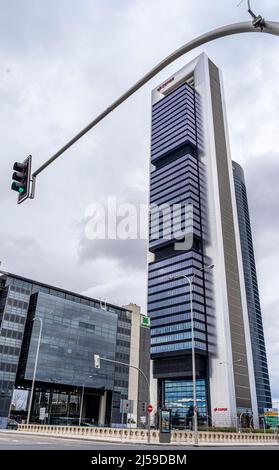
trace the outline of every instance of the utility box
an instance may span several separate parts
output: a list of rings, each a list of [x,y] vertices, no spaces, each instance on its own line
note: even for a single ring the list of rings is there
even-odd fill
[[[171,441],[171,410],[165,409],[161,409],[159,412],[159,442],[162,443],[170,443]]]

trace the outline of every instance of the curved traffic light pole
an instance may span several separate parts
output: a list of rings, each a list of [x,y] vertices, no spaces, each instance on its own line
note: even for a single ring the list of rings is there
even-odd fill
[[[167,66],[183,55],[202,45],[217,39],[224,37],[242,33],[265,33],[279,36],[279,22],[266,21],[260,16],[252,15],[252,22],[243,22],[221,27],[204,34],[187,43],[169,55],[122,95],[100,114],[75,136],[61,148],[43,164],[32,174],[32,186],[30,198],[34,198],[35,194],[35,187],[36,177],[82,137],[131,96]]]

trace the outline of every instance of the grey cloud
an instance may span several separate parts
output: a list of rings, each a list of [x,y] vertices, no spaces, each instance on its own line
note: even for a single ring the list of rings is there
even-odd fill
[[[270,232],[277,234],[279,233],[278,201],[279,199],[279,164],[279,152],[276,154],[264,154],[259,158],[248,160],[244,167],[245,169],[246,183],[248,192],[250,209],[253,226],[258,239],[261,239]]]
[[[86,241],[84,240],[81,242],[79,255],[81,261],[95,260],[100,259],[110,259],[116,261],[117,265],[127,270],[127,275],[130,270],[138,271],[146,269],[147,243],[145,240],[92,240]]]
[[[136,210],[137,218],[133,221],[137,226],[136,239],[103,239],[87,239],[85,231],[86,224],[90,221],[90,217],[84,220],[80,224],[81,232],[78,252],[79,258],[81,262],[86,262],[100,259],[113,260],[119,268],[129,271],[146,270],[147,256],[147,239],[140,239],[140,223],[146,223],[146,219],[140,221],[140,204],[144,205],[147,209],[147,193],[144,189],[137,187],[127,187],[122,191],[120,196],[116,203],[117,206],[122,203],[131,205]],[[117,222],[124,220],[122,216],[116,219]],[[107,212],[107,204],[104,205]],[[107,224],[107,216],[106,221]]]

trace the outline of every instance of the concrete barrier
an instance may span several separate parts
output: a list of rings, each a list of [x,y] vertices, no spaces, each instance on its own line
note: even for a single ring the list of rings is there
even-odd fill
[[[44,434],[69,437],[78,437],[95,440],[122,441],[134,443],[147,442],[147,430],[139,429],[127,429],[113,428],[66,426],[28,424],[21,424],[17,427],[19,432]],[[274,434],[264,433],[246,433],[218,432],[206,431],[204,432],[199,432],[199,440],[200,444],[217,444],[228,445],[251,444],[278,444],[278,436]],[[194,437],[192,431],[187,431],[173,430],[171,434],[171,444],[189,445],[193,444]],[[151,430],[151,443],[159,443],[159,431],[155,430]]]

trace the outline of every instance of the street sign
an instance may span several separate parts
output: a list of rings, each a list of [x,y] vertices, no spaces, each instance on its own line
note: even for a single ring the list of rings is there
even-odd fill
[[[46,416],[46,409],[47,408],[44,407],[40,408],[39,417],[40,420],[44,420]]]
[[[133,400],[122,399],[120,403],[120,412],[124,414],[133,413]]]
[[[147,410],[150,414],[153,410],[153,407],[150,403],[147,408]]]
[[[275,430],[278,426],[278,410],[275,408],[271,408],[273,409],[264,409],[264,415],[265,425],[271,428],[275,428]]]
[[[137,426],[137,414],[129,413],[127,415],[127,424],[129,428],[136,428]]]

